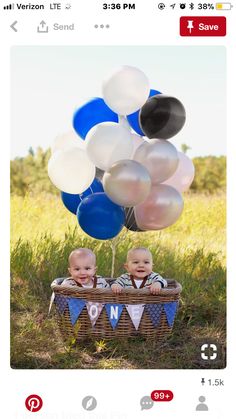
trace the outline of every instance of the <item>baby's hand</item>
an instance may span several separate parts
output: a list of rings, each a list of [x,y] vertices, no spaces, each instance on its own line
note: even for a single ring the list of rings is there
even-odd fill
[[[156,283],[151,284],[150,289],[151,294],[152,294],[156,295],[160,293],[161,288],[162,288],[160,283],[158,282],[154,282]]]
[[[111,288],[114,293],[119,294],[121,293],[123,288],[118,284],[113,284],[111,287]]]

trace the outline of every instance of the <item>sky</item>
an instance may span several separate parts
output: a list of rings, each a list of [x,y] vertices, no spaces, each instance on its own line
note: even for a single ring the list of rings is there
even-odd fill
[[[182,102],[186,110],[186,122],[182,130],[169,140],[179,151],[182,143],[186,144],[191,148],[188,153],[189,157],[212,155],[226,155],[226,51],[224,47],[218,46],[113,46],[16,46],[11,48],[11,158],[27,156],[29,148],[35,149],[40,146],[45,150],[49,148],[56,136],[73,130],[72,121],[74,111],[93,97],[102,97],[102,82],[117,68],[123,65],[130,65],[138,68],[144,72],[150,81],[150,88],[158,90],[167,95],[174,96]]]

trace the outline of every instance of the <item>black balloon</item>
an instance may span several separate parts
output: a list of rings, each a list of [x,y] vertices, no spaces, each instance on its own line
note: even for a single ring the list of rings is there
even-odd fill
[[[185,110],[183,105],[177,98],[165,95],[160,94],[150,97],[140,110],[139,117],[139,122],[142,129],[146,136],[151,139],[154,138],[166,140],[172,137],[178,133],[182,128],[184,124],[186,119],[186,115]]]
[[[141,232],[142,230],[138,227],[136,222],[134,213],[134,209],[130,207],[131,208],[125,208],[125,226],[128,230]]]
[[[96,167],[96,170],[95,177],[102,181],[103,175],[104,175],[104,171]]]

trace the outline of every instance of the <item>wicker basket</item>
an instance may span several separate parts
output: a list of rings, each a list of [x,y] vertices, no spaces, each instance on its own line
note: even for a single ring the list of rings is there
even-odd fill
[[[112,327],[104,306],[94,326],[93,327],[85,305],[74,326],[70,316],[69,306],[66,304],[63,311],[59,310],[57,318],[60,330],[64,338],[68,339],[74,338],[78,341],[84,338],[90,337],[101,338],[108,338],[127,337],[140,335],[157,340],[163,340],[171,333],[179,299],[182,288],[180,284],[174,280],[167,280],[169,286],[161,290],[159,295],[152,295],[148,289],[136,289],[128,288],[123,290],[121,294],[115,294],[109,289],[87,289],[74,286],[70,287],[60,285],[63,279],[60,278],[53,281],[51,287],[55,295],[56,300],[61,298],[66,301],[73,298],[105,304],[109,303],[114,304],[133,305],[146,304],[137,331],[128,312],[124,307],[118,322],[115,328]],[[154,325],[149,313],[147,307],[153,307],[153,305],[161,307],[160,317],[157,325]],[[174,301],[175,311],[172,315],[171,321],[167,314],[166,308],[172,308]],[[112,283],[112,279],[106,281]]]

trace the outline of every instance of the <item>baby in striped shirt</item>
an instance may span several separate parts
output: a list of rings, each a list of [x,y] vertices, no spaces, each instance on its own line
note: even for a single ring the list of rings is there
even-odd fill
[[[151,252],[146,248],[139,247],[129,250],[127,254],[127,258],[126,262],[124,266],[126,268],[127,272],[116,279],[116,280],[111,287],[112,291],[117,294],[121,293],[123,288],[130,287],[139,289],[149,287],[151,294],[159,294],[162,287],[167,287],[167,281],[161,277],[161,275],[152,271],[153,265],[153,261]]]
[[[109,285],[104,278],[95,275],[97,270],[96,263],[96,257],[92,250],[85,248],[80,248],[71,252],[69,256],[69,265],[68,270],[71,276],[69,278],[65,278],[61,284],[67,286],[77,286],[85,288],[109,288]]]

